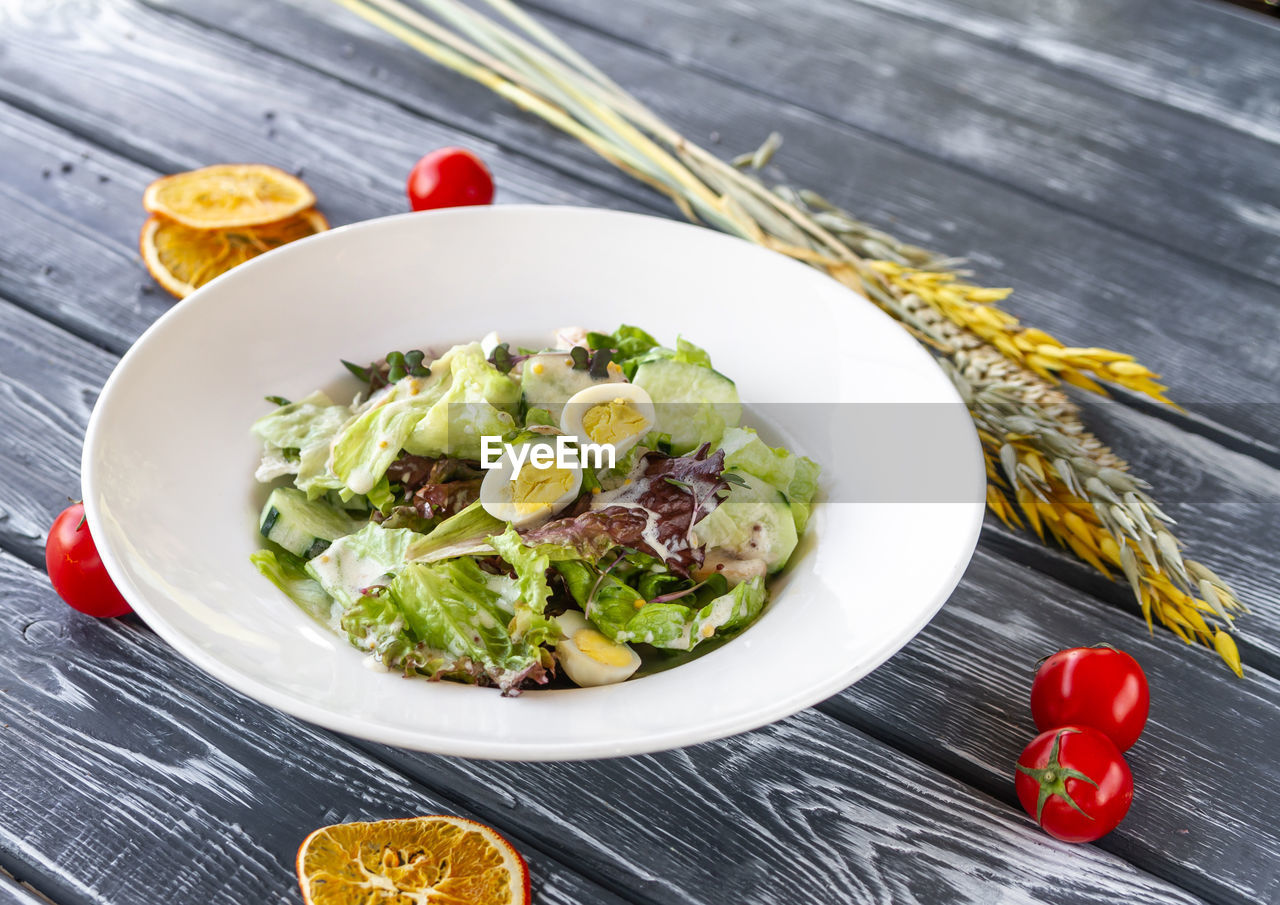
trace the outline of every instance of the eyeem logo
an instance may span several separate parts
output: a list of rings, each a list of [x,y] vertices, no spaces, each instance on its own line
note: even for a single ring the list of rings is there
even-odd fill
[[[533,440],[515,445],[504,443],[501,437],[485,436],[481,437],[481,467],[487,470],[500,467],[505,457],[513,466],[513,478],[519,475],[521,469],[527,463],[541,470],[553,466],[560,469],[572,470],[581,466],[595,469],[615,467],[615,448],[613,444],[600,444],[588,442],[580,442],[577,438],[566,435],[556,435],[552,446],[552,438],[547,437],[545,441]]]

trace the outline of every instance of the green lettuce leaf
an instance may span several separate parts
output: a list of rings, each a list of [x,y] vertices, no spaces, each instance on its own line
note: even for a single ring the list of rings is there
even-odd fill
[[[556,570],[563,576],[567,588],[586,616],[601,632],[612,640],[617,640],[619,634],[623,633],[629,620],[634,617],[637,611],[634,605],[639,596],[637,591],[614,575],[608,574],[601,576],[599,571],[580,560],[568,560],[555,563]]]
[[[787,498],[798,533],[803,533],[811,509],[811,503],[816,491],[820,467],[812,459],[796,455],[781,447],[773,448],[760,439],[753,428],[731,427],[725,430],[721,443],[725,453],[724,462],[726,468],[735,468],[752,475],[774,486]]]
[[[496,518],[483,509],[482,503],[478,500],[441,522],[427,534],[418,536],[407,551],[407,558],[411,560],[429,562],[461,555],[483,555],[494,552],[488,538],[502,531],[508,526],[506,522]]]
[[[390,487],[390,482],[384,473],[366,495],[370,504],[384,514],[388,513],[396,502]]]
[[[558,424],[554,421],[549,411],[545,408],[533,406],[527,409],[524,422],[524,427],[541,426],[549,426],[558,428]]]
[[[454,347],[431,365],[431,376],[424,378],[409,376],[392,385],[372,401],[372,405],[346,424],[334,440],[332,452],[332,472],[348,490],[359,495],[371,492],[403,448],[416,456],[479,458],[482,435],[503,435],[515,426],[513,415],[520,397],[519,385],[484,359],[479,342]]]
[[[512,634],[514,638],[538,645],[559,637],[559,632],[554,622],[543,615],[551,590],[547,576],[553,560],[561,561],[578,557],[577,551],[555,544],[526,545],[514,527],[508,526],[503,534],[490,537],[489,541],[494,550],[515,570],[517,598]]]
[[[767,596],[763,578],[756,578],[728,590],[723,577],[715,576],[696,592],[672,601],[649,601],[632,586],[611,573],[603,575],[581,561],[555,562],[555,568],[564,578],[566,586],[589,620],[607,637],[618,642],[638,642],[673,650],[691,650],[707,639],[732,633],[746,626],[759,614]],[[644,573],[640,573],[639,582],[644,587]]]
[[[262,575],[272,582],[301,609],[318,622],[332,629],[337,629],[340,609],[319,582],[315,581],[305,570],[305,560],[285,550],[275,551],[264,549],[251,555],[250,560]]]
[[[631,618],[615,640],[626,642],[641,642],[668,649],[690,650],[709,638],[734,632],[750,624],[760,612],[766,599],[764,579],[757,577],[724,593],[697,609],[674,602],[647,604]]]
[[[374,656],[387,667],[403,669],[406,675],[414,671],[417,642],[408,629],[404,616],[396,600],[386,593],[362,597],[346,609],[340,617],[340,626],[353,646]]]
[[[279,408],[274,412],[257,420],[252,426],[251,431],[263,441],[265,449],[263,463],[257,475],[259,480],[269,480],[284,474],[295,474],[295,486],[313,498],[329,488],[340,485],[331,480],[326,481],[330,442],[352,415],[349,406],[336,404],[323,392],[318,391],[301,400]]]
[[[411,454],[423,456],[448,456],[470,459],[480,459],[482,436],[500,436],[515,428],[513,414],[518,410],[521,394],[518,382],[500,371],[486,359],[478,342],[454,348],[431,366],[433,376],[447,361],[448,379],[444,391],[416,425],[404,446]]]
[[[637,327],[623,325],[611,334],[592,332],[587,333],[587,346],[593,350],[606,348],[617,350],[614,359],[622,368],[628,380],[633,379],[636,370],[642,362],[660,359],[669,359],[708,368],[712,368],[710,356],[706,351],[680,336],[674,349],[661,346],[654,337]]]
[[[594,332],[589,332],[586,337],[588,347],[593,350],[604,349],[617,350],[613,361],[618,362],[629,381],[633,376],[640,358],[659,345],[657,340],[645,331],[637,327],[621,324],[618,329],[610,334]]]
[[[509,605],[515,583],[510,579],[484,573],[473,558],[464,557],[436,563],[412,563],[403,568],[378,599],[380,603],[393,604],[403,619],[403,629],[392,616],[385,629],[405,632],[415,644],[414,652],[402,664],[435,678],[465,678],[490,681],[507,694],[514,693],[525,679],[541,680],[545,673],[543,651],[527,640],[514,640],[508,628],[512,615]]]
[[[365,589],[377,585],[384,585],[390,580],[389,576],[400,570],[407,561],[407,552],[412,544],[423,536],[408,529],[389,529],[371,521],[357,532],[338,538],[320,555],[306,561],[306,572],[322,586],[325,591],[345,609],[352,607],[365,595]]]
[[[349,407],[335,404],[324,392],[317,391],[299,401],[281,406],[271,413],[258,419],[251,427],[252,432],[267,445],[280,449],[302,449],[317,432],[318,426],[334,416],[335,411],[341,415],[344,422],[350,415]]]
[[[812,500],[817,491],[820,468],[816,461],[806,457],[797,457],[795,472],[791,482],[783,492],[788,499],[798,534],[803,532],[812,510]]]
[[[694,365],[708,369],[712,369],[711,358],[705,350],[682,337],[678,337],[675,349],[658,346],[651,349],[636,362],[637,366],[647,361],[666,359]]]

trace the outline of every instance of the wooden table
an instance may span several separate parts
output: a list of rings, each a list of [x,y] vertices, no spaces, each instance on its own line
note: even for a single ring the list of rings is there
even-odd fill
[[[582,764],[493,764],[413,754],[323,732],[242,698],[180,660],[136,618],[97,622],[62,606],[43,575],[43,531],[76,490],[81,437],[97,392],[121,353],[172,301],[150,281],[135,253],[142,188],[159,174],[224,160],[265,160],[306,175],[336,225],[404,210],[402,175],[424,150],[455,142],[476,149],[495,169],[500,200],[593,205],[674,215],[663,201],[565,138],[319,0],[12,1],[0,6],[0,826],[0,903],[296,903],[292,861],[301,838],[322,823],[438,812],[465,814],[498,826],[530,859],[537,901],[548,903],[1144,902],[1280,902],[1280,417],[1280,28],[1265,18],[1194,0],[931,0],[774,0],[757,2],[538,0],[534,7],[554,28],[689,134],[729,154],[753,147],[773,128],[787,137],[774,174],[820,190],[908,239],[972,259],[984,283],[1017,287],[1014,311],[1072,344],[1123,347],[1163,371],[1185,414],[1124,397],[1090,413],[1102,433],[1154,483],[1193,551],[1229,577],[1255,610],[1239,624],[1248,678],[1236,681],[1211,653],[1147,631],[1125,589],[990,520],[966,579],[933,623],[882,669],[816,708],[754,733],[665,754]],[[1011,762],[1034,731],[1025,701],[1035,660],[1060,647],[1105,640],[1134,652],[1152,679],[1152,721],[1129,757],[1138,786],[1134,806],[1122,828],[1092,847],[1058,845],[1029,824],[1012,795]]]

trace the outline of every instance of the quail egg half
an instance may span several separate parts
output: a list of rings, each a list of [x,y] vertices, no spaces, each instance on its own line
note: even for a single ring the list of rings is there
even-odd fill
[[[544,521],[570,505],[580,494],[583,475],[578,467],[560,467],[556,461],[557,446],[554,442],[536,440],[509,447],[504,450],[498,465],[488,470],[481,483],[480,500],[483,509],[496,518],[510,523],[517,528],[529,527]]]
[[[610,640],[590,623],[581,612],[571,610],[554,617],[564,636],[556,645],[555,656],[561,668],[579,686],[587,687],[619,683],[631,677],[641,665],[641,658],[630,646]]]
[[[649,394],[641,387],[628,383],[610,383],[588,387],[574,394],[565,404],[560,423],[564,433],[578,438],[580,442],[612,446],[617,457],[624,455],[650,431],[656,422],[655,407]]]

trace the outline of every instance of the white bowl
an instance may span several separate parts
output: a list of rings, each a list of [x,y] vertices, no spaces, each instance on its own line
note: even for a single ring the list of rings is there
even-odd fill
[[[850,685],[889,657],[925,625],[957,583],[976,543],[983,512],[984,475],[975,431],[948,379],[911,337],[869,303],[805,265],[706,229],[650,217],[588,209],[501,206],[396,216],[340,228],[252,260],[194,293],[155,323],[121,360],[96,403],[84,446],[83,489],[89,525],[113,580],[144,621],[197,666],[252,698],[322,726],[371,740],[444,754],[522,760],[576,759],[648,752],[723,737],[787,716]],[[610,687],[531,691],[511,700],[490,689],[406,679],[364,668],[362,654],[309,619],[255,570],[247,558],[259,545],[255,519],[266,492],[251,478],[260,451],[248,425],[270,409],[264,394],[297,398],[319,386],[356,390],[338,360],[369,361],[394,348],[443,348],[496,330],[516,343],[548,341],[554,328],[571,324],[608,331],[621,322],[642,326],[669,344],[679,332],[710,351],[716,367],[736,380],[746,407],[744,422],[822,463],[821,495],[804,541],[758,622],[731,643],[679,668]]]

